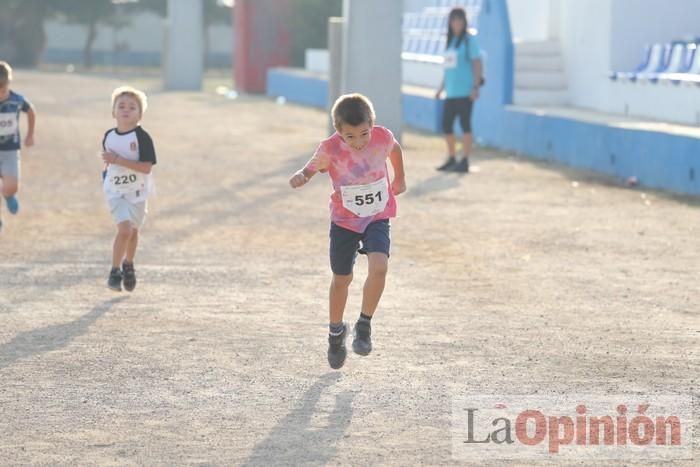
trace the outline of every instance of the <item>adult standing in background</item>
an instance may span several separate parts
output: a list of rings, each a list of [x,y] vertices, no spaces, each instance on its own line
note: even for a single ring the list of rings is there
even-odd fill
[[[469,31],[467,16],[465,10],[459,6],[451,10],[449,15],[446,48],[444,58],[444,77],[435,97],[439,100],[444,89],[445,95],[442,124],[448,151],[448,159],[437,169],[443,171],[452,171],[462,173],[469,173],[469,157],[473,143],[471,121],[473,105],[479,97],[479,89],[483,82],[481,52],[476,34]],[[463,153],[462,158],[458,160],[456,156],[456,139],[454,133],[454,121],[458,116],[463,133]]]

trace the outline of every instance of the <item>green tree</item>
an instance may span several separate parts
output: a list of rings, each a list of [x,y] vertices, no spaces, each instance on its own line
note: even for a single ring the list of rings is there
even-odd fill
[[[209,54],[210,45],[208,40],[210,27],[217,24],[231,24],[231,8],[229,3],[222,0],[198,0],[203,2],[203,24],[204,30],[203,45],[203,51],[205,62]],[[128,9],[133,12],[142,11],[144,10],[153,12],[164,18],[167,16],[167,0],[139,0],[129,4]]]
[[[327,48],[327,32],[328,18],[342,15],[342,0],[292,0],[292,14],[290,20],[291,35],[292,39],[291,50],[292,55],[291,60],[293,66],[304,66],[305,50],[309,48]]]
[[[44,27],[44,21],[52,12],[52,3],[45,0],[2,0],[2,14],[0,14],[0,57],[16,66],[23,67],[37,67],[46,44],[46,35]]]
[[[209,35],[210,27],[216,25],[232,25],[232,18],[231,7],[222,1],[220,0],[204,0],[203,21],[204,19],[204,31],[203,46],[204,62],[206,66],[210,50]]]
[[[111,0],[59,0],[53,2],[54,7],[58,16],[66,22],[83,25],[87,28],[86,40],[83,49],[83,64],[87,69],[91,68],[93,63],[92,56],[92,51],[94,43],[97,37],[97,27],[100,23],[117,27],[124,27],[129,21],[122,15],[118,15],[115,3]]]
[[[152,12],[158,15],[163,18],[167,16],[167,0],[135,0],[137,1],[132,1],[125,4],[127,12],[134,14],[144,10]]]

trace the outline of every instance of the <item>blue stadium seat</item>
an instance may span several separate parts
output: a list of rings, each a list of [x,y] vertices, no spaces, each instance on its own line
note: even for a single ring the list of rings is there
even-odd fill
[[[636,81],[638,76],[641,74],[652,73],[658,73],[663,66],[667,59],[668,54],[670,50],[670,45],[655,44],[645,47],[643,59],[633,72],[613,72],[610,77],[612,80],[627,80]]]
[[[696,45],[693,55],[691,63],[684,75],[680,77],[680,81],[684,81],[693,82],[700,87],[700,46]]]
[[[677,41],[667,44],[655,44],[645,47],[643,59],[634,72],[614,72],[609,77],[614,80],[626,80],[634,82],[639,81],[655,83],[661,81],[675,84],[686,83],[700,85],[700,45],[697,41],[700,37],[690,40]]]
[[[430,55],[440,55],[441,53],[440,45],[441,41],[441,36],[435,34],[431,37],[429,46],[427,52]]]
[[[687,47],[686,43],[672,43],[670,46],[670,50],[667,54],[666,60],[660,64],[656,71],[642,73],[638,73],[637,79],[647,80],[655,84],[663,74],[676,73],[682,73],[685,64]]]
[[[418,48],[420,44],[419,43],[419,38],[415,36],[410,36],[408,40],[408,44],[407,47],[406,52],[413,53],[417,53]]]
[[[456,6],[465,7],[470,20],[470,30],[475,27],[479,11],[484,0],[435,0],[436,5],[424,8],[421,12],[413,13],[409,12],[404,13],[402,27],[403,40],[402,49],[403,53],[432,56],[442,55],[445,47],[446,35],[448,24],[448,16],[450,9]]]
[[[427,52],[429,45],[429,38],[425,36],[424,36],[419,39],[419,45],[417,49],[416,53],[421,54],[427,54]]]
[[[416,27],[418,22],[419,14],[417,13],[413,13],[409,12],[404,14],[403,21],[403,28],[404,32],[405,32]]]
[[[658,80],[669,81],[675,84],[679,84],[682,80],[678,79],[681,74],[693,74],[693,67],[698,54],[697,50],[698,48],[695,43],[687,43],[683,44],[683,58],[676,66],[670,65],[668,70],[658,76]]]
[[[410,40],[409,36],[406,34],[404,34],[402,40],[402,52],[407,52],[409,48]]]

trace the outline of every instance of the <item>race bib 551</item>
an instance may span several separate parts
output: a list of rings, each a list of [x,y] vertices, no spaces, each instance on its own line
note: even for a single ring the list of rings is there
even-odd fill
[[[355,214],[360,217],[367,217],[375,215],[384,211],[389,198],[389,187],[386,177],[375,182],[364,185],[341,186],[341,196],[344,207]]]

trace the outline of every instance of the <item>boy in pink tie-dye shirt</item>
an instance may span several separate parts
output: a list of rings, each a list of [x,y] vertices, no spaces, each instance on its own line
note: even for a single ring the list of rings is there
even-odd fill
[[[293,189],[303,186],[318,172],[329,172],[333,187],[330,202],[331,219],[330,238],[330,259],[333,275],[329,295],[330,316],[328,360],[331,367],[337,369],[343,366],[347,354],[345,340],[348,331],[343,316],[357,251],[368,256],[368,274],[364,287],[361,314],[355,325],[353,350],[362,356],[371,353],[371,321],[384,289],[390,250],[390,230],[389,219],[396,216],[396,196],[406,191],[401,147],[387,128],[374,126],[375,116],[371,102],[361,94],[348,94],[340,97],[333,106],[332,113],[336,133],[322,142],[309,162],[289,180]],[[394,180],[390,181],[386,159],[391,161],[394,172]]]

